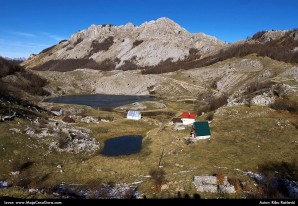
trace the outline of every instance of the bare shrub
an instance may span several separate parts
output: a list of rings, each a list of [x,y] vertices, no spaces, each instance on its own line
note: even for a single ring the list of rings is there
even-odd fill
[[[242,182],[241,187],[242,185],[242,191],[248,192],[252,190],[252,186],[248,183],[250,182]]]
[[[266,32],[267,31],[261,31],[256,33],[250,38],[256,40],[257,40],[261,38]]]
[[[260,90],[267,89],[271,88],[271,87],[274,83],[270,81],[265,81],[261,82],[257,81],[253,81],[255,82],[251,82],[247,87],[244,93],[246,94],[250,94]]]
[[[39,119],[39,124],[40,128],[44,128],[47,127],[48,121],[43,117]]]
[[[58,148],[63,149],[65,149],[68,145],[70,140],[69,139],[67,135],[68,134],[62,133],[59,134],[58,143]]]
[[[210,110],[213,111],[221,107],[222,106],[226,105],[228,102],[227,103],[228,97],[227,95],[220,95],[222,96],[214,97],[210,100]]]
[[[184,144],[188,145],[193,144],[193,141],[189,138],[185,139],[184,140]]]
[[[138,46],[142,43],[143,43],[143,40],[135,40],[133,43],[133,48],[134,48]]]
[[[271,198],[281,198],[290,197],[290,196],[286,182],[285,180],[297,181],[298,179],[298,167],[297,160],[293,160],[292,162],[267,162],[258,166],[260,172],[264,177],[262,181],[258,181],[258,191],[254,196],[254,197]]]
[[[104,71],[110,71],[115,69],[117,62],[119,62],[119,59],[117,58],[114,60],[110,59],[106,59],[102,62],[101,62],[99,66],[98,65],[99,70]],[[88,63],[87,66],[88,68]]]
[[[101,120],[102,119],[110,121],[114,121],[114,117],[112,116],[99,116],[98,119]]]
[[[235,177],[232,177],[228,179],[229,183],[234,186],[235,190],[237,193],[241,192],[241,187],[239,179]]]
[[[93,190],[97,190],[102,188],[102,185],[103,183],[101,179],[93,179],[86,182],[86,187],[89,189]]]
[[[187,59],[192,60],[198,58],[200,58],[199,50],[195,48],[190,48],[189,51],[189,57],[188,55]]]
[[[39,76],[38,75],[28,71],[29,70],[22,69],[21,68],[20,73],[23,77],[29,81],[30,81],[31,85],[38,87],[42,87],[48,84],[47,80]]]
[[[225,177],[223,172],[222,171],[218,171],[220,172],[217,172],[216,176],[218,184],[221,185],[225,184],[224,183],[224,181]]]
[[[194,111],[195,110],[197,114],[198,115],[202,115],[202,114],[207,112],[210,111],[210,106],[208,105],[202,104],[199,104],[195,105]]]
[[[70,123],[75,123],[74,119],[67,115],[66,117],[65,115],[62,119],[63,122]]]
[[[112,59],[105,59],[103,62],[99,63],[92,59],[84,58],[82,59],[73,59],[55,60],[51,60],[42,64],[32,68],[32,69],[42,71],[48,71],[46,70],[55,71],[65,72],[68,71],[72,71],[76,69],[83,68],[87,68],[96,70],[109,71],[115,69],[116,65],[120,61],[118,58]]]
[[[91,56],[95,53],[99,52],[100,51],[106,51],[112,46],[114,42],[114,38],[113,36],[109,36],[109,37],[105,39],[101,42],[99,42],[95,40],[93,40],[91,45],[91,49],[89,53],[89,56]]]
[[[212,121],[214,117],[214,112],[209,112],[206,117],[205,120]]]
[[[222,106],[223,106],[227,104],[228,96],[224,94],[222,94],[219,96],[215,96],[215,94],[211,91],[208,91],[198,94],[197,99],[197,101],[194,107],[194,109],[198,115],[202,115],[200,114],[204,113],[211,111],[214,111]]]
[[[57,45],[53,45],[53,46],[47,48],[41,51],[39,54],[45,53],[49,51],[55,47]]]
[[[213,81],[211,84],[211,88],[216,89],[217,89],[218,85],[217,86],[217,81]]]
[[[149,171],[149,175],[150,175],[152,180],[153,180],[155,186],[159,187],[160,186],[165,182],[165,174],[166,174],[164,170],[159,168],[157,169],[152,169]]]
[[[11,170],[14,171],[20,171],[22,166],[20,159],[17,158],[17,159],[12,160],[11,165]]]
[[[285,96],[286,92],[285,90],[286,90],[284,86],[281,84],[277,84],[272,88],[273,92],[273,95],[278,97],[282,97]]]
[[[117,69],[125,71],[130,70],[135,70],[141,68],[137,65],[136,60],[136,56],[133,57],[129,60],[125,60],[123,65],[122,65]]]
[[[83,41],[83,38],[78,38],[73,44],[74,47]]]
[[[282,97],[284,98],[278,98],[271,104],[271,108],[275,109],[276,110],[281,110],[288,111],[292,113],[298,113],[298,106],[297,102],[292,99],[291,99],[287,97]]]
[[[0,56],[0,78],[5,76],[8,75],[12,74],[21,70],[22,69],[21,66],[20,66],[16,63],[12,61],[9,61],[5,59]]]

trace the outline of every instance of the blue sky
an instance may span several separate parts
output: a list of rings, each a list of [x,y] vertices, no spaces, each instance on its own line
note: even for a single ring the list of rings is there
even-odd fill
[[[42,50],[57,43],[61,40],[70,38],[71,35],[81,30],[86,29],[93,24],[99,25],[106,24],[122,25],[130,22],[138,26],[146,21],[155,20],[161,17],[168,17],[190,32],[194,33],[201,32],[214,36],[223,41],[232,42],[243,39],[259,31],[272,29],[279,30],[298,28],[298,0],[0,0],[0,56],[13,57],[27,57],[32,53],[38,53]]]

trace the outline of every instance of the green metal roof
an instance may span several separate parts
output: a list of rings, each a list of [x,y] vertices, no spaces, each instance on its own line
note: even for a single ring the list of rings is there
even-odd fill
[[[195,130],[196,136],[210,136],[211,134],[208,122],[206,121],[202,122],[195,122],[194,121],[193,126]]]

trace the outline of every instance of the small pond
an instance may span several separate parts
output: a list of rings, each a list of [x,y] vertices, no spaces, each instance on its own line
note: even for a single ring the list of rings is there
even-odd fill
[[[105,108],[103,109],[113,108],[136,102],[149,101],[153,101],[157,100],[153,97],[149,96],[143,96],[121,95],[109,95],[97,94],[94,94],[90,95],[74,95],[49,98],[43,101],[45,102],[49,102],[67,104],[74,104],[85,105],[98,108]]]
[[[140,152],[140,151],[142,147],[142,136],[122,136],[114,138],[105,141],[103,150],[101,152],[102,155],[107,156],[112,156],[127,155],[134,154]]]

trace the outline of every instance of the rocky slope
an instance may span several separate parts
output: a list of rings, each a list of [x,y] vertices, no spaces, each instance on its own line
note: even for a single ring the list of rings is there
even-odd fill
[[[138,27],[130,23],[123,26],[102,25],[98,26],[94,25],[83,31],[76,33],[68,40],[63,41],[56,45],[47,49],[23,63],[28,68],[33,68],[40,75],[46,78],[51,83],[45,87],[53,96],[87,93],[137,95],[156,95],[168,99],[195,99],[199,93],[203,93],[208,90],[215,94],[228,95],[230,104],[246,103],[251,102],[255,104],[268,105],[274,101],[274,93],[277,88],[293,93],[297,93],[298,33],[298,29],[279,31],[272,30],[259,32],[247,39],[231,44],[225,44],[213,37],[208,36],[202,33],[196,34],[191,34],[170,19],[161,18],[154,21],[146,22]],[[61,71],[67,72],[61,76]]]
[[[44,111],[44,110],[33,103],[34,102],[39,101],[42,97],[51,94],[46,91],[42,88],[47,84],[47,81],[39,76],[29,71],[24,69],[20,66],[14,61],[3,59],[5,58],[0,57],[0,122],[2,121],[11,120],[17,117],[30,119],[34,117]]]
[[[211,36],[201,33],[194,34],[190,33],[168,18],[160,18],[155,21],[146,22],[139,26],[136,26],[131,23],[122,26],[104,25],[92,25],[87,29],[72,35],[70,39],[63,41],[56,45],[46,49],[37,55],[32,55],[30,59],[23,64],[30,68],[35,68],[39,70],[43,70],[70,71],[79,68],[87,68],[103,70],[108,70],[117,69],[128,70],[156,65],[169,59],[174,62],[194,57],[199,58],[213,53],[224,46],[225,43]]]

